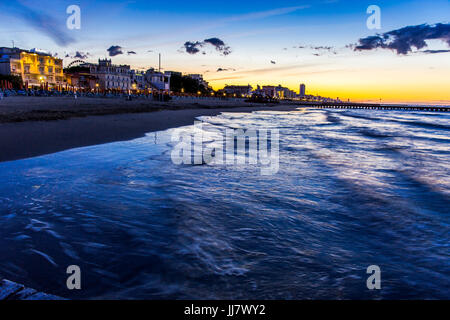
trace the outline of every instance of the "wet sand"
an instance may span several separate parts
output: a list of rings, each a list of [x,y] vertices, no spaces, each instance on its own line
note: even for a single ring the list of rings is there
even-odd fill
[[[143,100],[126,101],[118,98],[111,99],[85,98],[74,99],[70,98],[24,97],[11,97],[0,101],[0,162],[16,160],[48,154],[79,147],[129,140],[141,137],[148,133],[193,124],[196,117],[205,115],[212,116],[225,112],[249,112],[257,110],[276,110],[281,111],[296,109],[295,105],[272,105],[250,104],[242,101],[224,100],[194,100],[174,101],[166,103]]]

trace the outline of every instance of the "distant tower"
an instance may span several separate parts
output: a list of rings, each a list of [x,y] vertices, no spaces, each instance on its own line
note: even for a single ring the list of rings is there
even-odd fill
[[[305,84],[301,84],[300,87],[299,95],[302,97],[304,97],[306,94],[306,88]]]

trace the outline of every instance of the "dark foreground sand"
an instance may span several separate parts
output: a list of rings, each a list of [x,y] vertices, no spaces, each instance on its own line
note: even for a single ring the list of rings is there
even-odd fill
[[[174,101],[167,103],[163,103],[146,100],[136,100],[129,102],[119,99],[109,99],[83,98],[76,101],[72,98],[10,97],[0,101],[0,162],[9,161],[53,153],[73,148],[133,139],[143,137],[146,133],[156,131],[193,124],[196,117],[204,115],[213,116],[225,112],[249,112],[257,110],[275,110],[280,111],[297,109],[295,105],[272,105],[250,104],[240,101],[224,101],[198,100]]]

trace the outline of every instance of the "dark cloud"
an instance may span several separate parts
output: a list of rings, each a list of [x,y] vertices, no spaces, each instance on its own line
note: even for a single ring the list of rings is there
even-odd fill
[[[334,47],[330,46],[306,46],[301,45],[297,46],[299,47],[295,46],[292,48],[305,49],[310,49],[318,51],[330,51],[334,50]]]
[[[409,26],[385,33],[360,39],[354,50],[356,51],[371,50],[379,48],[394,50],[398,54],[406,55],[413,51],[413,47],[419,50],[427,47],[426,40],[441,40],[445,42],[450,46],[450,24],[444,24],[440,23],[435,25],[421,24],[423,25]]]
[[[195,42],[187,41],[186,43],[185,41],[184,47],[187,53],[192,54],[196,54],[201,51],[200,50],[199,47],[200,49],[203,45],[202,43],[197,41]]]
[[[65,53],[65,58],[75,59],[79,59],[83,60],[88,58],[88,57],[92,55],[88,52],[85,53],[80,51],[76,51],[75,53]]]
[[[130,55],[135,55],[138,54],[134,51],[128,51],[127,54]]]
[[[330,46],[312,46],[311,49],[318,50],[323,50],[330,51],[334,48]]]
[[[427,54],[431,54],[446,53],[450,53],[450,50],[426,50],[422,51],[419,51]]]
[[[184,43],[184,48],[187,53],[191,54],[195,54],[199,53],[204,46],[207,45],[211,45],[219,52],[223,55],[229,55],[231,52],[231,48],[224,43],[221,39],[217,38],[210,38],[202,41],[198,41],[192,42],[193,41],[188,41]],[[200,52],[203,53],[201,54],[206,55],[205,51]]]
[[[219,67],[217,70],[217,72],[232,71],[236,71],[236,69],[230,68],[223,68]]]
[[[77,51],[73,57],[71,58],[83,59],[87,59],[90,55],[89,53],[85,53]]]
[[[66,46],[74,42],[76,40],[67,33],[66,25],[64,21],[60,21],[49,15],[43,12],[34,9],[24,4],[21,1],[11,0],[7,3],[13,7],[12,13],[20,17],[23,21],[31,26],[35,29],[41,32],[51,38],[54,42],[60,46]]]
[[[122,47],[120,46],[112,46],[106,50],[109,52],[109,56],[111,56],[111,57],[123,54]]]
[[[230,47],[225,45],[225,44],[221,39],[217,38],[209,38],[211,39],[206,39],[205,38],[204,43],[213,45],[216,49],[216,50],[220,52],[224,55],[227,55],[231,53],[231,49]]]

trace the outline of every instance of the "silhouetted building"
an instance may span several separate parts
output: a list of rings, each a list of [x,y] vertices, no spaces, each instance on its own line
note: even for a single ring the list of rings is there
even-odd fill
[[[305,97],[306,95],[306,86],[305,84],[301,84],[300,87],[299,96],[301,97]]]
[[[244,86],[234,85],[228,85],[222,90],[228,95],[233,95],[246,96],[250,95],[253,89],[251,85]]]

